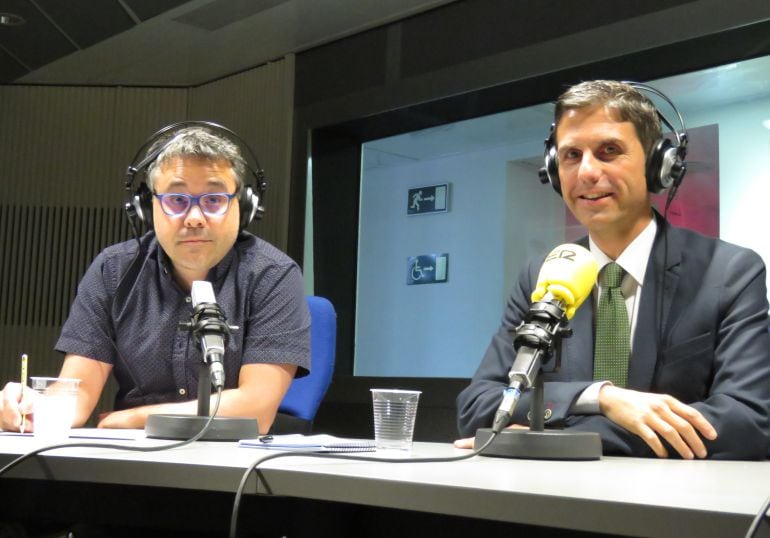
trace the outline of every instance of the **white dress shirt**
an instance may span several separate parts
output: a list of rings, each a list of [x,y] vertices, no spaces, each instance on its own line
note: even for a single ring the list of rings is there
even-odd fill
[[[597,246],[589,234],[589,249],[596,259],[600,271],[609,263],[613,261],[622,267],[625,272],[621,285],[621,290],[625,300],[630,326],[630,345],[632,349],[645,274],[657,230],[657,224],[654,217],[644,229],[623,251],[616,260],[612,260]],[[571,410],[574,414],[596,414],[600,412],[598,399],[600,388],[609,383],[609,381],[598,381],[585,389],[578,398]],[[602,291],[597,282],[593,294],[594,308],[598,303],[599,296]]]

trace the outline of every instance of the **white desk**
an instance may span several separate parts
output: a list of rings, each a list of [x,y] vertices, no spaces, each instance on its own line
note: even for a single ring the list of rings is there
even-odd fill
[[[516,460],[481,457],[459,462],[396,464],[321,459],[298,456],[273,460],[259,466],[272,495],[437,514],[449,514],[468,518],[634,536],[680,537],[685,536],[714,537],[743,536],[756,512],[770,493],[770,462],[682,461],[607,457],[595,462],[575,462]],[[274,452],[236,447],[234,443],[201,442],[180,449],[148,453],[124,452],[112,449],[68,448],[46,453],[13,469],[7,477],[29,480],[43,479],[83,483],[169,488],[199,491],[234,492],[244,470],[256,459]],[[0,436],[0,464],[38,446],[32,438]],[[412,456],[451,456],[466,453],[447,444],[415,443]],[[257,483],[254,477],[247,493],[257,493]],[[158,444],[162,441],[142,440],[137,443]]]

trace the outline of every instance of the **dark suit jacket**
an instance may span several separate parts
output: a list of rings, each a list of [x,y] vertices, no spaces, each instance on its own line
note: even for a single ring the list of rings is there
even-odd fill
[[[765,265],[753,251],[682,229],[671,227],[658,217],[658,231],[646,272],[629,367],[628,388],[647,392],[666,393],[698,409],[717,430],[718,439],[705,442],[710,457],[724,459],[763,459],[767,456],[770,427],[770,345]],[[561,342],[561,371],[544,374],[547,427],[599,432],[605,454],[655,455],[641,439],[601,415],[572,415],[569,409],[582,391],[592,383],[593,355],[593,303],[587,299],[569,323],[575,335]],[[500,329],[494,337],[471,383],[457,398],[459,430],[462,436],[471,436],[479,427],[490,427],[507,382],[507,375],[515,357],[510,329],[517,326],[527,313],[542,259],[532,261],[522,273],[509,298]],[[527,391],[522,397],[514,413],[513,423],[526,424],[531,397]],[[667,445],[670,455],[677,454]],[[663,255],[667,242],[668,256]]]

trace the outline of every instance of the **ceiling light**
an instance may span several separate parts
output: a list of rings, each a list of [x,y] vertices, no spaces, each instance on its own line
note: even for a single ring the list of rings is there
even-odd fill
[[[11,13],[0,13],[0,26],[18,26],[23,24],[27,21],[19,15]]]
[[[762,124],[765,128],[770,129],[770,119],[767,119],[763,121]]]

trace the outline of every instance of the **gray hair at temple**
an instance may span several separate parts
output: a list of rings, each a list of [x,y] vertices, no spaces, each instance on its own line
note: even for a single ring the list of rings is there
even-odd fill
[[[235,173],[237,192],[243,187],[247,165],[238,145],[229,139],[218,135],[208,128],[195,126],[181,129],[168,136],[157,140],[147,151],[148,156],[161,147],[164,147],[153,162],[148,166],[146,174],[146,181],[148,188],[152,191],[154,187],[155,173],[166,164],[177,158],[196,158],[211,162],[226,161],[233,169]]]
[[[661,138],[661,124],[657,109],[650,99],[631,85],[622,82],[605,80],[596,80],[583,82],[571,87],[557,99],[554,115],[554,122],[557,127],[563,115],[569,110],[600,106],[604,106],[614,111],[619,121],[627,121],[633,124],[646,156],[648,158],[658,140]]]

